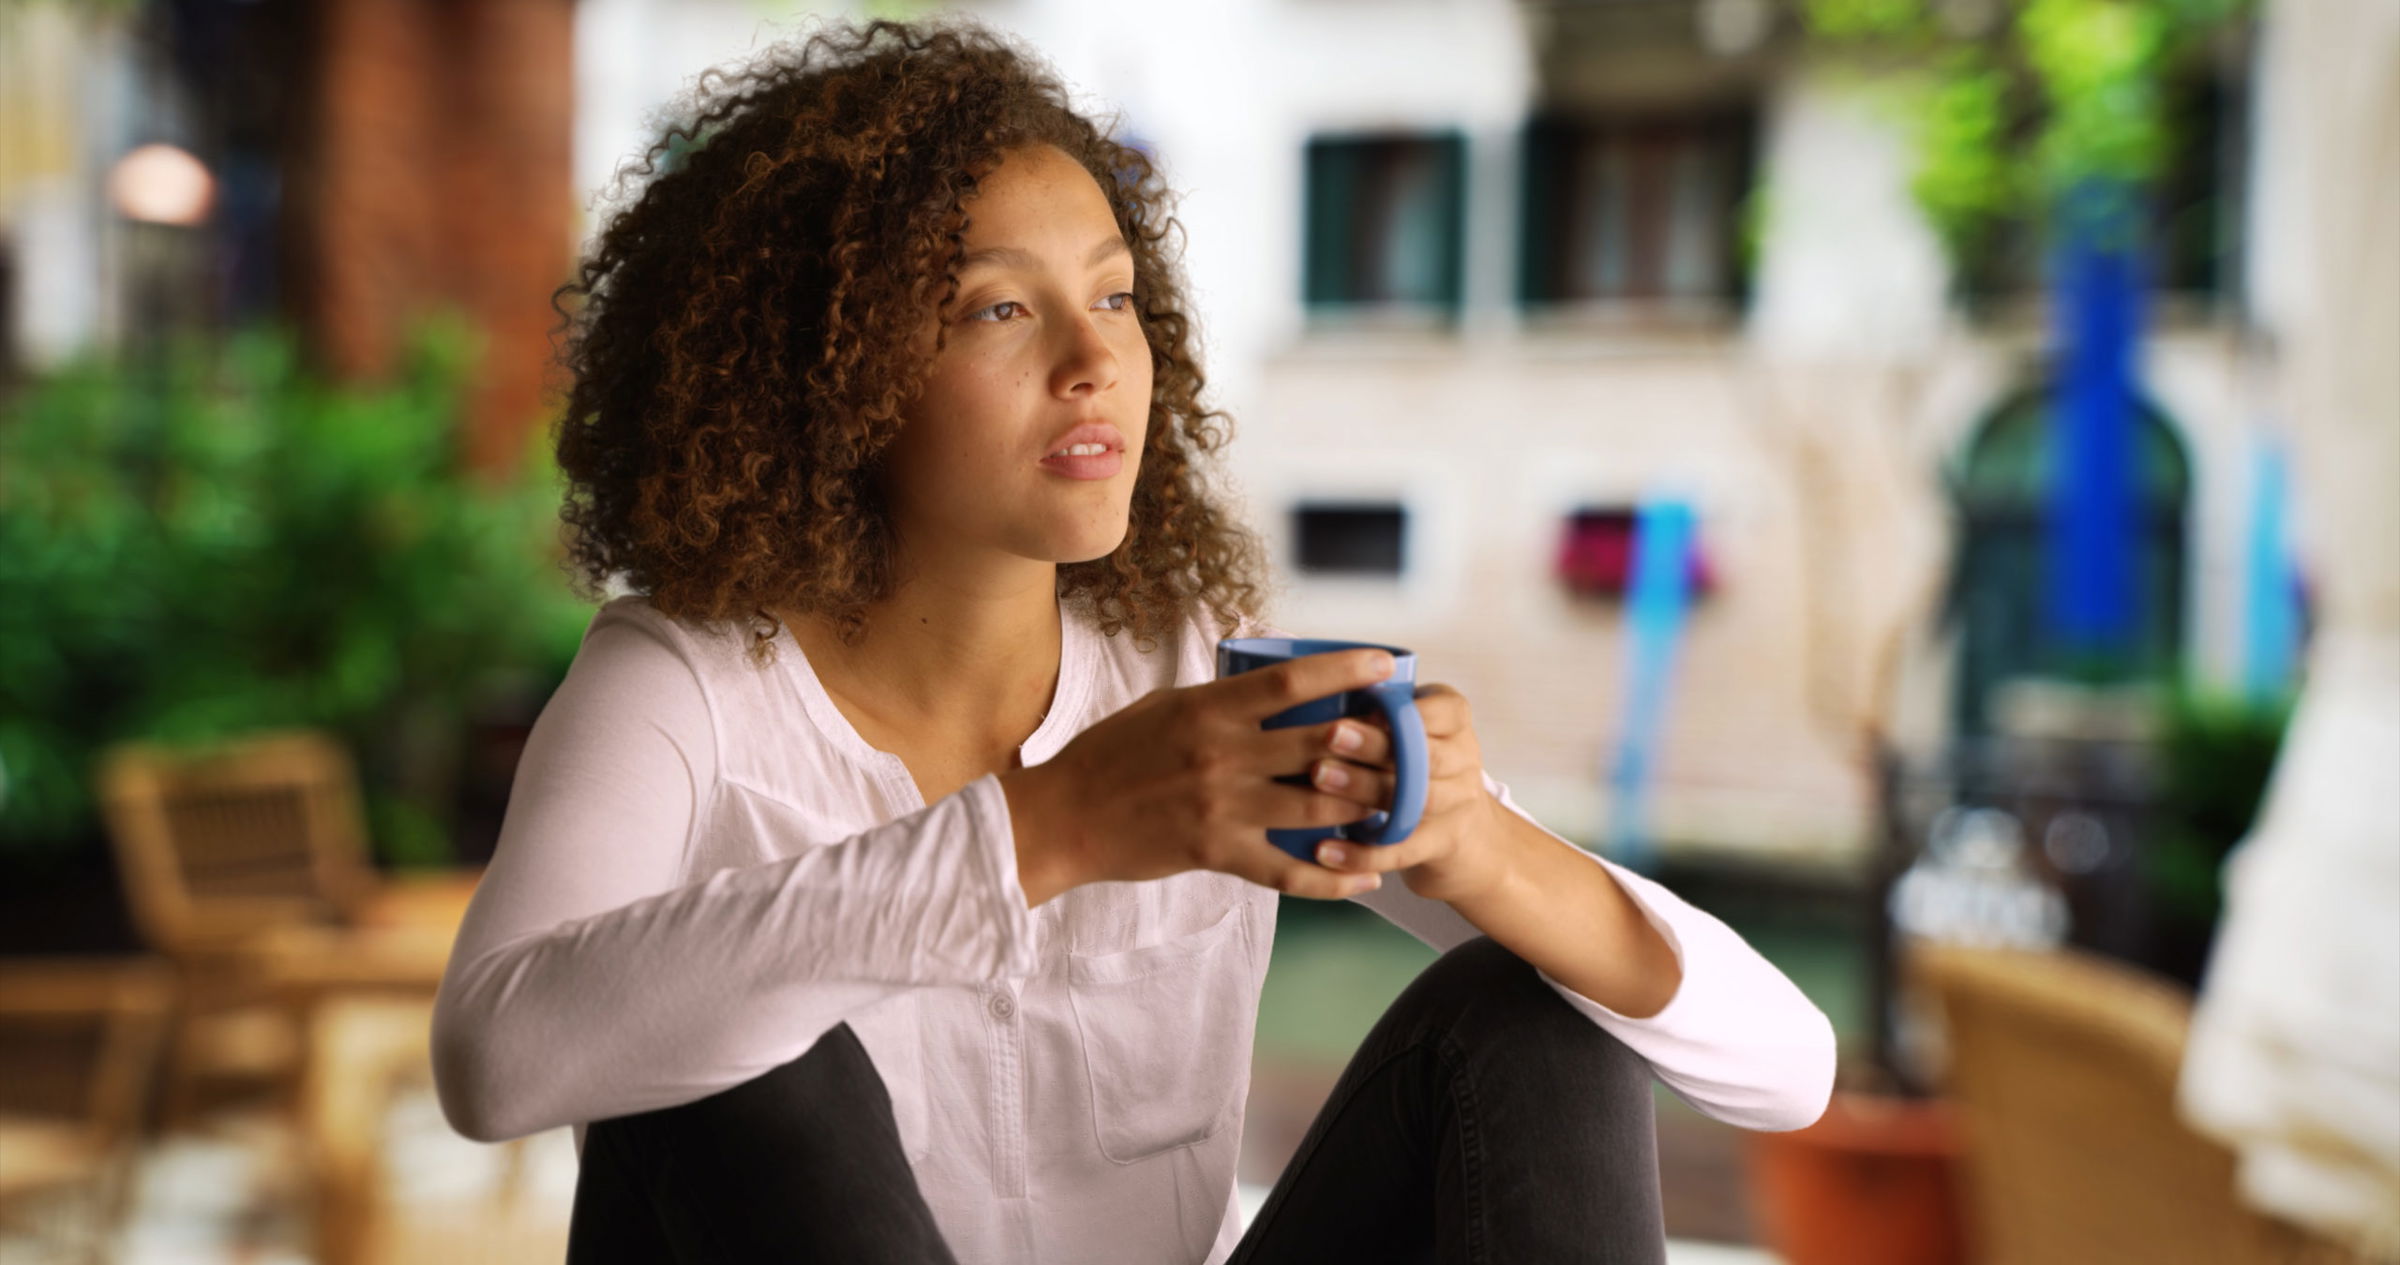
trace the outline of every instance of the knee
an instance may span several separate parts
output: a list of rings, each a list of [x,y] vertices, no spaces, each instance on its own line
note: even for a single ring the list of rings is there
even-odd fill
[[[1496,1051],[1513,1061],[1569,1063],[1580,1078],[1597,1074],[1624,1084],[1628,1092],[1648,1093],[1648,1064],[1631,1048],[1567,1004],[1529,963],[1489,936],[1479,936],[1450,949],[1423,971],[1402,998],[1420,1021],[1437,1025],[1461,1052]]]
[[[1409,1005],[1453,1026],[1470,1019],[1477,1028],[1539,1022],[1558,999],[1541,980],[1534,967],[1490,936],[1478,936],[1449,949],[1421,972],[1403,998]]]

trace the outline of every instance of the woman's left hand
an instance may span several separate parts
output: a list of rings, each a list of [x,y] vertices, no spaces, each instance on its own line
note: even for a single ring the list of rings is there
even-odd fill
[[[1339,871],[1361,873],[1399,872],[1412,892],[1431,899],[1454,901],[1488,891],[1504,876],[1503,834],[1497,814],[1507,811],[1485,788],[1480,750],[1465,695],[1446,684],[1418,684],[1413,697],[1427,738],[1429,771],[1426,801],[1420,822],[1403,842],[1382,845],[1335,839],[1320,844],[1319,862]],[[1328,748],[1307,770],[1316,789],[1388,812],[1397,784],[1389,731],[1379,714],[1343,718],[1338,726],[1358,732],[1360,747],[1343,753]],[[1345,785],[1328,784],[1328,771],[1337,771],[1348,779]],[[1337,862],[1324,853],[1326,847],[1338,848],[1343,855]],[[1335,728],[1325,726],[1328,742]]]

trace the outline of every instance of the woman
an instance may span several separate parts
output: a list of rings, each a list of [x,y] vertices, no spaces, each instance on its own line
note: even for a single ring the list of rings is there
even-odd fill
[[[1223,442],[1211,427],[1158,179],[1145,158],[1077,114],[1034,60],[977,27],[875,23],[774,50],[703,100],[675,164],[612,220],[580,274],[560,443],[580,584],[620,577],[525,749],[497,852],[465,921],[435,1012],[436,1083],[450,1123],[480,1141],[572,1124],[582,1162],[568,1248],[571,1262],[1650,1261],[1664,1254],[1648,1089],[1652,1073],[1716,1118],[1773,1130],[1813,1121],[1831,1088],[1832,1035],[1823,1015],[1724,924],[1539,827],[1483,769],[1464,696],[1438,683],[1418,688],[1434,774],[1422,823],[1405,843],[1311,864],[1273,849],[1263,830],[1364,819],[1390,796],[1389,743],[1376,724],[1261,730],[1274,711],[1381,677],[1370,653],[1322,655],[1214,681],[1214,640],[1254,631],[1259,549],[1209,498],[1193,459]],[[1246,1235],[1234,1183],[1254,1021],[1280,895],[1359,901],[1443,952],[1374,1027]],[[1315,790],[1273,780],[1306,769],[1351,775]]]

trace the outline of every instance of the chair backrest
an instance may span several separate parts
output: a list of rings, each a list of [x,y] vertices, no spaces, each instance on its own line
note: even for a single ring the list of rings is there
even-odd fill
[[[120,958],[41,956],[0,959],[0,1116],[61,1118],[77,1122],[101,1148],[114,1148],[140,1128],[162,1049],[176,981],[163,962],[145,955]]]
[[[119,743],[103,751],[96,765],[101,804],[135,926],[153,946],[167,953],[202,951],[277,921],[343,922],[372,885],[354,763],[339,740],[319,730],[291,729],[262,732],[192,750],[139,742]]]
[[[1939,1004],[1946,1055],[1944,1090],[1958,1102],[1967,1141],[1964,1169],[1968,1209],[1982,1265],[2099,1265],[2169,1261],[2195,1265],[2289,1259],[2264,1221],[2238,1202],[2231,1150],[2185,1125],[2174,1103],[2190,1019],[2191,997],[2179,983],[2125,963],[2076,950],[2026,951],[1913,942],[1904,953],[1904,970]]]

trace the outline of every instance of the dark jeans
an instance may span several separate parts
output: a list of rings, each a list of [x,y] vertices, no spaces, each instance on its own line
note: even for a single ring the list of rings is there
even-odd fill
[[[1649,1070],[1641,1058],[1565,1004],[1523,960],[1485,936],[1444,953],[1395,1000],[1361,1044],[1233,1255],[1234,1265],[1340,1261],[1427,1262],[1663,1263],[1664,1242]],[[568,1265],[729,1265],[748,1261],[953,1262],[904,1158],[883,1082],[846,1024],[797,1059],[742,1085],[690,1103],[590,1124],[571,1216]]]

